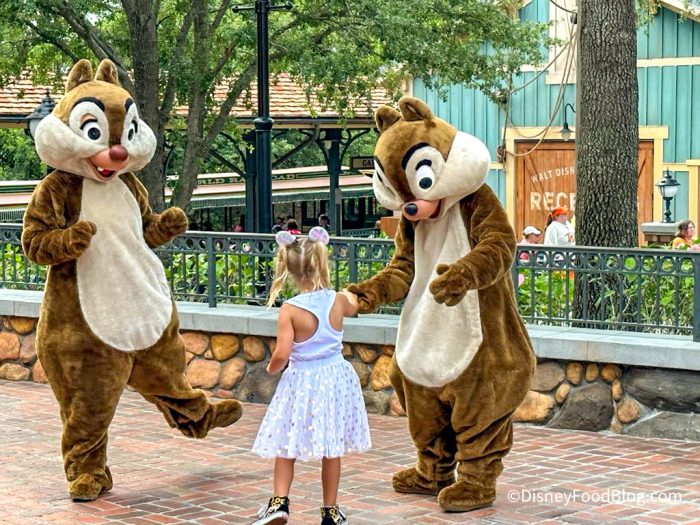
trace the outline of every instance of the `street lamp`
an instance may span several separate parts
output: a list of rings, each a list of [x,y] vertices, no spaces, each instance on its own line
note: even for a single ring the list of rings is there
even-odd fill
[[[271,157],[271,132],[274,122],[269,115],[269,66],[268,25],[268,15],[270,11],[281,10],[291,10],[293,6],[289,2],[282,5],[271,5],[270,0],[255,0],[255,6],[246,6],[236,5],[231,7],[233,11],[255,10],[257,17],[257,80],[258,114],[254,121],[256,145],[255,144],[257,201],[254,210],[254,225],[256,231],[266,233],[272,232],[272,190]]]
[[[665,209],[663,223],[672,223],[670,205],[671,201],[676,194],[680,185],[680,184],[671,174],[670,170],[666,169],[664,177],[656,184],[665,203]]]
[[[47,88],[45,96],[39,105],[34,110],[31,114],[26,117],[27,125],[25,132],[32,140],[34,140],[36,129],[39,123],[52,112],[56,104],[50,95],[49,91]]]
[[[575,114],[576,112],[573,106],[568,102],[564,107],[564,119],[563,126],[560,132],[564,141],[568,141],[571,135],[571,131],[569,127],[567,115],[567,108],[571,108],[571,109]]]

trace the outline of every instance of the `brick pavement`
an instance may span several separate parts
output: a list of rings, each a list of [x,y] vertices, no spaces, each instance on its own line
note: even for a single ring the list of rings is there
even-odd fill
[[[217,429],[204,441],[192,441],[169,429],[156,409],[132,392],[125,393],[110,430],[110,464],[115,480],[115,489],[95,502],[78,504],[68,500],[59,451],[60,422],[55,401],[48,386],[24,382],[0,381],[0,524],[165,524],[188,523],[207,525],[246,524],[269,495],[271,464],[248,453],[266,407],[246,404],[244,418],[229,429]],[[368,453],[345,458],[340,500],[353,525],[474,523],[495,524],[554,524],[647,523],[651,524],[700,523],[700,443],[635,438],[523,426],[516,426],[514,449],[506,459],[505,470],[500,479],[495,506],[466,514],[441,513],[433,497],[401,495],[391,491],[391,474],[412,463],[414,455],[404,419],[370,415],[374,448]],[[316,524],[320,489],[318,461],[298,465],[292,497],[293,524]],[[657,492],[678,497],[673,501],[649,498]],[[522,501],[512,501],[514,493]]]

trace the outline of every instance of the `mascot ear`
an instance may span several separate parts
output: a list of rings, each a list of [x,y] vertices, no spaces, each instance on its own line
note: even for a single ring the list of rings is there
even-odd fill
[[[107,82],[121,87],[120,81],[119,81],[117,68],[111,60],[105,59],[99,64],[95,79],[95,80]]]
[[[424,102],[412,97],[402,97],[399,101],[399,107],[404,120],[408,121],[427,120],[433,119],[434,117],[430,109]]]
[[[79,85],[92,80],[93,78],[93,70],[90,62],[86,59],[81,59],[74,65],[69,74],[66,83],[65,91],[67,93]]]
[[[375,115],[375,120],[378,130],[382,133],[391,126],[397,121],[401,118],[401,114],[396,110],[386,105],[382,105],[376,110]]]

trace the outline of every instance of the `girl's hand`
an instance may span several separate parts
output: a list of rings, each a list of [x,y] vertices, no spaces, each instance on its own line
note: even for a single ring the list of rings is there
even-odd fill
[[[359,309],[358,297],[355,293],[351,292],[346,289],[342,289],[339,293],[345,297],[346,299],[345,311],[344,312],[345,316],[355,316]]]

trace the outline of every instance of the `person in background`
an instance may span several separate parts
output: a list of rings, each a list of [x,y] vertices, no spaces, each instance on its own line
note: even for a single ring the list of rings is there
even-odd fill
[[[700,251],[700,245],[693,242],[695,237],[696,230],[694,222],[687,219],[681,221],[677,224],[676,233],[671,245],[671,249],[685,249],[695,251]]]
[[[542,231],[533,226],[529,225],[524,228],[523,233],[523,237],[518,244],[522,246],[533,245],[539,245],[541,237]],[[530,251],[520,251],[519,256],[519,260],[526,262],[530,260]]]
[[[535,227],[530,225],[525,227],[523,231],[523,237],[519,243],[519,244],[523,245],[527,245],[540,244],[541,236],[541,231]]]
[[[298,294],[284,303],[279,310],[277,343],[266,370],[271,374],[283,373],[259,430],[252,452],[264,458],[275,458],[272,495],[267,505],[261,508],[254,525],[283,525],[289,521],[290,503],[289,499],[296,461],[321,459],[322,488],[321,525],[346,525],[348,521],[337,502],[341,471],[341,457],[349,452],[363,452],[371,447],[370,432],[360,382],[352,366],[343,357],[343,318],[355,315],[358,310],[357,296],[346,291],[336,293],[331,287],[328,264],[328,233],[318,226],[311,229],[307,238],[299,239],[284,230],[276,235],[278,249],[275,275],[267,306],[273,306],[277,297],[289,279]]]
[[[234,230],[233,231],[237,233],[244,232],[245,232],[245,215],[241,215],[239,219],[239,222],[234,226]]]
[[[568,221],[568,208],[561,206],[553,209],[548,220],[548,224],[545,233],[544,244],[558,246],[575,246],[574,229]]]
[[[287,227],[286,229],[290,234],[295,235],[300,235],[301,233],[298,224],[296,220],[292,218],[289,218],[286,225]]]
[[[320,214],[318,218],[318,225],[325,229],[325,230],[330,231],[330,220],[327,214]]]

